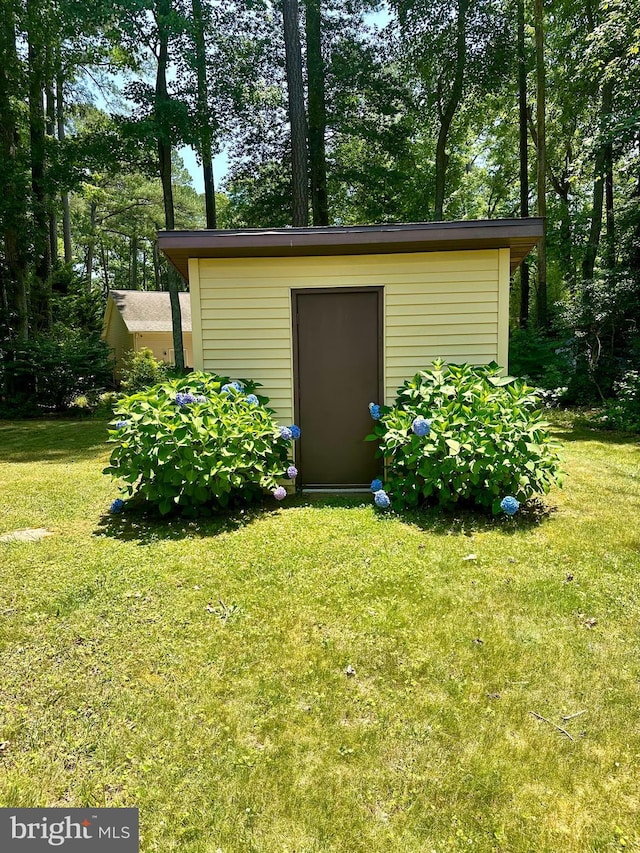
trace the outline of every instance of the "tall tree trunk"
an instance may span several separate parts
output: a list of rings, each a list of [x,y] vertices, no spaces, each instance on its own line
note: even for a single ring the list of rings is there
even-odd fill
[[[546,104],[546,82],[544,48],[544,9],[543,0],[535,0],[535,33],[536,55],[536,123],[537,145],[537,196],[538,216],[544,220],[543,226],[544,233],[537,250],[538,272],[536,296],[536,303],[537,323],[540,328],[545,328],[548,324],[547,269],[546,246],[546,124],[545,120]]]
[[[67,192],[62,193],[63,221],[63,233],[64,255],[65,264],[71,264],[73,259],[72,252],[70,211],[69,196]],[[59,67],[56,79],[57,133],[57,137],[60,143],[64,143],[66,133],[65,128],[64,105],[63,79],[61,69]]]
[[[292,226],[308,226],[308,185],[307,126],[305,114],[304,91],[302,69],[302,58],[299,33],[298,0],[283,0],[283,15],[289,114],[291,141],[292,179]]]
[[[55,139],[56,129],[56,112],[54,90],[55,82],[53,76],[52,47],[47,44],[46,55],[46,84],[45,88],[46,104],[46,134],[49,139]],[[58,227],[56,203],[54,197],[48,196],[49,241],[52,266],[56,265],[58,258]]]
[[[167,115],[170,99],[167,88],[166,74],[168,62],[169,31],[168,27],[171,10],[171,0],[157,0],[157,19],[159,46],[155,96],[155,113],[159,170],[163,193],[166,230],[175,230],[175,221],[172,185],[171,156],[171,143],[170,132],[167,126]],[[171,266],[168,272],[168,287],[170,298],[175,359],[175,366],[180,371],[184,371],[184,354],[181,315],[177,274]]]
[[[138,289],[137,285],[138,273],[138,238],[136,232],[131,236],[130,245],[130,288],[134,290]]]
[[[109,292],[109,277],[107,255],[103,242],[101,240],[100,246],[101,258],[103,270],[104,283],[103,284],[103,294],[106,298]]]
[[[605,156],[605,212],[606,234],[606,265],[609,270],[614,270],[616,259],[615,234],[614,197],[613,156],[612,144],[609,142],[606,147]]]
[[[588,240],[582,266],[582,276],[584,281],[593,279],[596,258],[598,251],[602,226],[602,222],[606,160],[606,145],[601,142],[596,152],[594,168],[594,177],[592,211]],[[605,125],[612,108],[613,81],[609,78],[603,83],[601,99],[600,120],[600,133],[603,134]]]
[[[152,257],[154,274],[155,290],[159,291],[163,290],[160,269],[159,251],[157,241],[154,241],[153,246]]]
[[[50,293],[51,261],[49,234],[48,203],[45,184],[46,164],[44,97],[45,74],[44,63],[45,58],[42,43],[42,17],[37,0],[27,0],[27,4],[29,88],[29,112],[31,155],[31,172],[33,216],[33,239],[35,254],[35,276],[42,284],[43,310],[49,328],[52,322]]]
[[[528,117],[527,94],[527,75],[525,41],[525,19],[524,0],[517,0],[517,44],[518,66],[519,120],[519,157],[520,197],[520,216],[524,218],[529,217],[529,185],[528,162]],[[529,262],[525,257],[520,266],[520,299],[519,324],[521,328],[527,328],[529,321],[529,305],[530,295]]]
[[[16,39],[14,9],[12,3],[4,3],[0,17],[0,55],[4,59],[0,72],[0,172],[5,193],[10,195],[12,202],[3,219],[3,243],[7,273],[4,289],[8,312],[12,318],[17,337],[21,340],[27,340],[29,335],[29,316],[28,312],[26,238],[28,233],[26,204],[27,188],[19,154],[20,141],[17,117],[12,96],[16,94],[19,65],[16,50]]]
[[[306,49],[308,100],[308,127],[311,200],[314,226],[328,226],[329,220],[327,186],[327,174],[325,145],[326,119],[324,68],[322,52],[321,0],[306,0]]]
[[[438,108],[440,121],[440,125],[437,139],[435,165],[436,169],[435,182],[434,221],[441,221],[443,217],[443,212],[446,182],[446,172],[449,158],[446,149],[450,130],[453,119],[462,97],[466,62],[466,16],[470,0],[458,0],[458,5],[456,29],[456,60],[454,78],[449,97],[444,105],[439,104]]]
[[[85,284],[86,292],[90,293],[92,288],[93,266],[96,237],[97,209],[97,202],[93,199],[90,204],[90,231],[86,255]]]
[[[575,290],[575,281],[576,275],[572,247],[572,228],[569,195],[570,187],[567,183],[559,194],[560,202],[560,221],[559,232],[560,236],[559,257],[563,279],[570,291]]]
[[[636,275],[640,278],[640,218],[638,216],[635,227],[633,230],[634,238],[631,243],[630,259],[632,269],[636,269]],[[637,171],[637,180],[635,190],[631,195],[636,205],[640,210],[640,168]],[[640,164],[640,131],[636,137],[636,143],[638,163]]]
[[[214,230],[217,226],[215,191],[213,168],[213,148],[211,120],[208,98],[207,67],[202,4],[200,0],[192,0],[192,4],[196,55],[198,122],[199,155],[202,161],[204,182],[206,217],[207,228]]]

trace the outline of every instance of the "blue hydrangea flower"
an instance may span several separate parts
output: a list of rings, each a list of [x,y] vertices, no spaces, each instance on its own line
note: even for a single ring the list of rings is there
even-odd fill
[[[301,431],[300,427],[294,424],[289,427],[293,440],[298,440],[299,439],[301,435]]]
[[[374,420],[379,420],[381,416],[381,409],[380,405],[372,402],[369,405],[369,409],[371,416]]]
[[[298,469],[293,465],[292,465],[287,468],[287,475],[290,479],[294,479],[297,477],[298,473]]]
[[[195,402],[200,403],[206,403],[208,402],[208,398],[206,396],[202,395],[197,395],[195,398]]]
[[[372,492],[374,493],[382,490],[383,488],[383,483],[380,479],[376,478],[371,482],[371,486],[370,487]]]
[[[116,498],[112,503],[109,511],[114,514],[122,513],[124,506],[124,502],[121,498]]]
[[[390,500],[387,494],[384,490],[380,489],[374,493],[374,501],[377,506],[382,509],[387,509],[390,505]]]
[[[196,397],[189,392],[184,393],[178,392],[175,398],[175,402],[181,407],[196,402]]]
[[[292,439],[293,436],[290,428],[284,426],[280,426],[279,429],[280,436],[284,439],[288,441]]]
[[[285,488],[279,485],[272,493],[275,499],[279,501],[283,500],[286,496],[287,493]]]
[[[508,515],[512,516],[519,510],[520,504],[517,499],[512,496],[506,496],[501,502],[500,506],[503,511]]]
[[[420,415],[415,418],[412,423],[412,430],[415,435],[422,437],[429,435],[431,426],[431,422]]]
[[[250,404],[251,405],[259,405],[259,401],[258,397],[254,394],[249,394],[246,398],[246,402]]]
[[[240,393],[245,389],[242,383],[236,380],[231,382],[223,385],[221,389],[221,393]]]
[[[130,425],[130,421],[126,420],[121,420],[116,422],[115,427],[117,429],[121,429],[126,427]]]

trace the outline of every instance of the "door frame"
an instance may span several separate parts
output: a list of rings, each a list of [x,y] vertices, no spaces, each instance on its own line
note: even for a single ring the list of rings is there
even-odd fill
[[[305,287],[291,288],[293,381],[294,401],[294,422],[299,425],[300,411],[300,390],[299,349],[298,296],[308,294],[365,293],[375,292],[377,296],[377,305],[378,325],[377,346],[378,400],[379,404],[384,404],[384,285],[369,285],[348,287],[336,286],[303,288]],[[295,444],[295,462],[302,469],[304,464],[300,445]],[[333,486],[329,483],[325,488],[334,490],[351,489],[348,484]]]

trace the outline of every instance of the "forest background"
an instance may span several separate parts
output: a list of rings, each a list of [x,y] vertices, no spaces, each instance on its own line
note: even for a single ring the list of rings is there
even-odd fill
[[[546,240],[515,275],[512,285],[510,368],[569,403],[623,406],[618,426],[640,427],[640,0],[389,0],[384,4],[362,0],[224,0],[0,0],[0,417],[65,407],[73,395],[109,382],[110,368],[99,335],[108,289],[169,290],[178,328],[178,290],[187,287],[158,254],[155,235],[159,229],[315,226],[545,216]],[[198,194],[178,152],[192,149],[202,174],[204,193]],[[213,162],[226,164],[223,179],[214,174]]]

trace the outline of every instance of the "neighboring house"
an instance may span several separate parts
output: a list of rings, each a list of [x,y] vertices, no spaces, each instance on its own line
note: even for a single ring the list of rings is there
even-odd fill
[[[111,290],[108,296],[103,327],[102,337],[113,349],[117,371],[124,353],[131,350],[138,351],[143,348],[149,348],[156,358],[171,364],[175,362],[169,293],[153,291]],[[183,343],[185,365],[193,366],[193,357],[190,301],[188,293],[182,291],[179,295],[182,317]]]
[[[164,232],[159,235],[159,246],[190,285],[193,326],[193,367],[260,382],[282,424],[299,423],[303,437],[294,445],[301,483],[309,488],[361,487],[380,471],[373,444],[362,441],[371,428],[368,402],[392,403],[400,384],[436,359],[477,364],[495,361],[507,368],[510,275],[543,235],[543,221],[534,218],[518,220],[497,220],[375,226],[263,229],[234,231]]]

